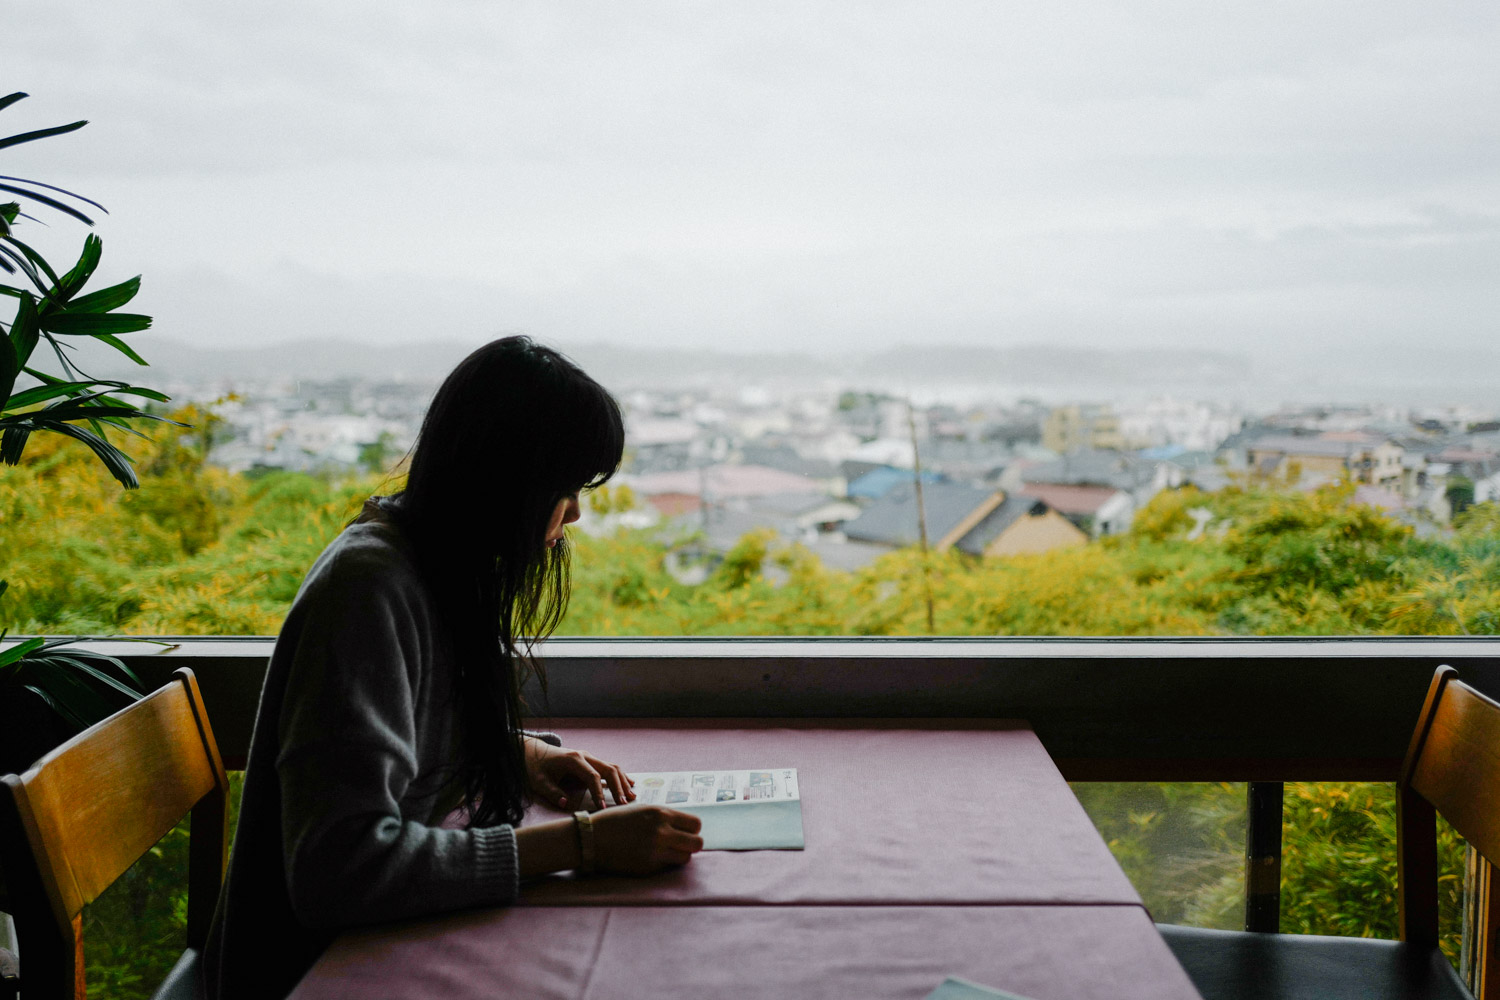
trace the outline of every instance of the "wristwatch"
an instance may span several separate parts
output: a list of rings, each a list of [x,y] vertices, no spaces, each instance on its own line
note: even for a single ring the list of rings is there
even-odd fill
[[[574,813],[574,818],[580,853],[580,864],[575,870],[582,874],[591,874],[596,870],[597,860],[595,834],[590,813],[580,809]]]

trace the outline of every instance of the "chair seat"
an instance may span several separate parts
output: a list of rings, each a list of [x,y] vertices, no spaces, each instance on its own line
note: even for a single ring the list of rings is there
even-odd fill
[[[200,950],[190,948],[185,951],[152,996],[152,1000],[205,1000],[207,994]]]
[[[1157,928],[1205,1000],[1450,1000],[1474,1000],[1440,949],[1386,940],[1291,934],[1222,931],[1162,924]]]

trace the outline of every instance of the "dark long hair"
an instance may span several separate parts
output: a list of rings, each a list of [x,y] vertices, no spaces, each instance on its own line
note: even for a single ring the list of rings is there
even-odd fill
[[[521,732],[523,708],[520,689],[528,671],[540,671],[530,656],[531,644],[551,634],[565,614],[569,593],[569,551],[565,540],[547,548],[545,536],[549,518],[561,498],[608,481],[622,459],[624,432],[620,408],[609,392],[561,354],[520,335],[487,343],[464,359],[440,386],[426,413],[411,459],[405,489],[379,503],[413,542],[420,570],[446,630],[445,642],[456,676],[455,694],[461,735],[459,773],[475,826],[520,822],[526,802],[526,775]]]

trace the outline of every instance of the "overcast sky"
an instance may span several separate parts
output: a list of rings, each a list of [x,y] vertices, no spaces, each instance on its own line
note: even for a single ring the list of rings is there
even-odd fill
[[[0,134],[88,117],[83,132],[1,153],[0,171],[72,187],[105,202],[113,214],[100,225],[111,275],[146,274],[142,301],[162,333],[207,346],[333,336],[393,342],[525,331],[547,340],[836,351],[905,343],[1151,345],[1275,352],[1381,352],[1413,346],[1494,360],[1500,308],[1500,3],[1475,2],[909,2],[495,2],[491,0],[255,0],[245,3],[8,0],[2,87],[34,96],[0,115]],[[38,243],[71,247],[82,232],[60,221]]]

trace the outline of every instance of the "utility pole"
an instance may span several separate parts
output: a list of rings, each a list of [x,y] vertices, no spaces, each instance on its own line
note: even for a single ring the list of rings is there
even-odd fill
[[[921,465],[915,423],[913,403],[908,395],[907,404],[908,428],[913,451],[914,473],[914,486],[917,509],[920,549],[926,610],[927,630],[929,635],[935,634],[934,603],[930,576],[929,547],[925,516],[925,511]]]
[[[707,469],[701,465],[698,469],[699,497],[699,508],[701,528],[706,538],[709,528],[709,499],[708,492]]]

